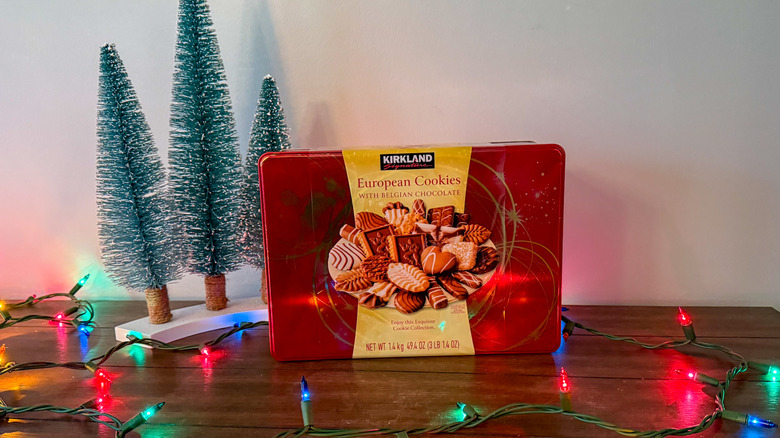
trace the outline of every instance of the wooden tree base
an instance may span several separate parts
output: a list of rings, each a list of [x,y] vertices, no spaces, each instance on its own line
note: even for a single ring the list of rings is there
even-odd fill
[[[163,324],[151,324],[148,317],[143,318],[128,322],[115,327],[115,336],[117,341],[125,341],[130,333],[138,337],[150,337],[165,342],[170,342],[204,332],[232,326],[237,323],[246,322],[268,321],[267,307],[258,296],[257,298],[251,298],[231,300],[231,304],[228,308],[218,311],[207,310],[204,304],[178,309],[172,311],[173,317],[171,321]]]

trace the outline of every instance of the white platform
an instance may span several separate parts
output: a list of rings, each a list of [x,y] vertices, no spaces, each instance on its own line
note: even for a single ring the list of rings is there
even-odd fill
[[[170,322],[163,324],[150,324],[148,317],[125,323],[115,327],[115,336],[117,341],[127,341],[127,335],[131,333],[138,337],[153,338],[166,343],[201,333],[227,327],[232,327],[235,323],[266,321],[268,320],[267,306],[260,297],[231,300],[225,309],[218,311],[210,311],[206,309],[204,304],[178,309],[172,311],[173,317]]]

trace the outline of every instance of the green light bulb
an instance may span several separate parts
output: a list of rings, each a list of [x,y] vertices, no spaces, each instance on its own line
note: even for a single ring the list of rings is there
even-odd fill
[[[79,291],[89,278],[90,274],[87,274],[79,280],[68,293],[73,296],[74,295]]]
[[[141,417],[142,416],[144,420],[148,420],[150,418],[155,414],[163,407],[164,403],[165,402],[163,402],[148,408],[141,413]]]

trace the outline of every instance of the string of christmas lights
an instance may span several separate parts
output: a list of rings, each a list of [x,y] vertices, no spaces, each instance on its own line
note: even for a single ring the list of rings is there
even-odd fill
[[[41,405],[18,407],[14,407],[8,406],[4,400],[0,397],[0,419],[4,419],[9,414],[21,414],[33,412],[49,412],[66,415],[75,416],[83,416],[94,422],[98,423],[107,427],[116,432],[115,436],[119,438],[125,437],[127,433],[135,429],[144,423],[163,407],[164,402],[154,405],[139,413],[124,423],[116,417],[104,412],[100,411],[100,398],[90,400],[75,408],[71,408],[48,405]]]
[[[112,380],[108,373],[99,366],[108,360],[114,353],[130,346],[140,344],[167,351],[196,351],[205,356],[211,355],[211,348],[217,345],[230,336],[241,331],[265,325],[267,321],[237,323],[213,340],[199,345],[174,345],[151,338],[146,338],[134,333],[128,334],[128,340],[119,343],[103,354],[92,358],[84,362],[47,362],[43,361],[16,363],[10,362],[0,368],[0,375],[14,372],[52,368],[64,368],[78,370],[89,370],[99,379],[102,394],[98,397],[90,400],[75,408],[46,405],[11,407],[0,397],[0,419],[4,419],[9,415],[36,412],[49,412],[72,416],[83,416],[115,431],[118,438],[125,437],[127,433],[143,424],[164,406],[164,402],[158,403],[144,410],[125,422],[101,410],[102,405],[109,397],[106,391]],[[88,335],[94,327],[94,308],[88,301],[75,299],[75,294],[84,284],[90,275],[86,275],[67,293],[57,293],[40,296],[32,295],[23,301],[11,304],[1,303],[0,309],[6,321],[11,321],[6,326],[29,320],[48,320],[60,326],[69,325],[76,327],[79,331]],[[43,301],[60,297],[66,297],[71,299],[78,305],[51,317],[40,315],[30,315],[20,318],[13,318],[7,315],[9,309],[17,309],[22,307],[33,306]],[[0,348],[0,366],[4,361],[6,348],[4,344]],[[83,330],[85,326],[90,327],[89,331]],[[76,314],[72,319],[67,317]]]
[[[132,333],[128,334],[128,340],[120,342],[104,353],[82,362],[28,362],[18,363],[10,362],[0,369],[0,375],[16,372],[52,368],[64,368],[78,370],[88,370],[99,378],[110,381],[108,374],[100,366],[108,360],[116,352],[134,345],[145,345],[159,350],[180,352],[185,351],[197,351],[206,357],[212,353],[211,348],[217,345],[230,336],[241,331],[267,325],[267,320],[257,322],[244,322],[236,325],[213,340],[201,344],[183,345],[176,345],[149,338],[140,337]]]
[[[20,302],[14,303],[6,303],[0,302],[0,317],[2,317],[2,322],[0,322],[0,329],[6,328],[24,322],[34,320],[44,320],[60,326],[71,326],[88,335],[95,328],[94,317],[94,308],[88,301],[77,299],[74,295],[84,286],[90,275],[88,274],[83,277],[66,293],[53,293],[40,296],[32,295]],[[11,316],[10,311],[25,307],[31,307],[41,302],[56,298],[62,298],[64,297],[72,301],[74,306],[53,316],[45,315],[31,314],[16,318]]]
[[[563,415],[627,436],[649,438],[671,436],[683,436],[701,433],[710,427],[719,419],[731,421],[750,426],[769,428],[776,428],[777,424],[771,421],[743,413],[739,413],[726,409],[725,402],[727,392],[732,382],[738,375],[751,369],[777,380],[778,368],[765,364],[748,361],[738,354],[724,346],[698,341],[695,334],[691,317],[680,308],[678,318],[686,340],[674,340],[656,344],[647,344],[632,338],[615,336],[586,327],[563,316],[562,321],[564,325],[562,332],[563,337],[566,341],[576,328],[613,340],[629,343],[647,349],[679,348],[685,346],[693,346],[705,349],[719,351],[738,363],[726,373],[724,381],[692,371],[675,370],[680,374],[688,376],[692,380],[704,384],[714,386],[719,389],[715,396],[716,406],[713,412],[703,417],[698,424],[683,428],[669,428],[645,431],[622,427],[593,416],[577,412],[572,409],[572,386],[567,372],[562,368],[559,377],[560,406],[519,403],[515,403],[504,406],[486,415],[479,414],[471,405],[464,403],[457,403],[463,414],[463,420],[422,428],[323,429],[313,425],[313,414],[311,404],[311,397],[306,380],[302,378],[301,408],[303,421],[303,428],[281,432],[274,438],[284,438],[304,436],[336,437],[343,438],[376,435],[395,435],[399,437],[423,434],[451,433],[464,429],[476,427],[488,421],[509,416],[533,414],[554,414]]]
[[[664,349],[691,346],[720,352],[739,364],[727,371],[724,381],[694,371],[674,370],[679,374],[699,383],[719,388],[715,398],[716,408],[696,425],[677,429],[672,428],[644,431],[621,427],[593,416],[577,412],[572,407],[572,385],[567,372],[562,368],[559,377],[560,406],[519,403],[509,404],[483,416],[468,403],[457,403],[464,419],[435,426],[419,428],[325,429],[314,426],[314,418],[308,382],[301,378],[301,409],[304,427],[276,434],[277,438],[297,437],[305,435],[343,438],[374,435],[395,435],[400,437],[423,434],[452,433],[462,429],[473,428],[491,420],[509,416],[533,414],[551,414],[564,415],[626,436],[645,437],[684,436],[703,432],[720,419],[737,422],[745,425],[769,428],[778,427],[773,421],[726,409],[725,400],[730,385],[739,374],[752,370],[769,376],[775,381],[779,376],[778,368],[767,364],[749,361],[727,347],[697,340],[691,317],[680,308],[678,318],[685,336],[685,340],[673,340],[656,344],[647,344],[632,338],[611,335],[582,325],[564,316],[562,335],[566,341],[576,328],[612,340],[624,342],[648,349]],[[21,371],[59,367],[78,370],[89,370],[104,383],[110,384],[111,378],[100,366],[116,352],[133,345],[140,344],[166,351],[195,351],[209,357],[212,348],[228,337],[243,330],[267,325],[267,321],[238,323],[213,340],[197,345],[176,345],[130,333],[127,341],[120,342],[103,354],[82,362],[41,362],[9,363],[0,369],[0,375]],[[111,428],[119,438],[144,423],[164,406],[164,401],[152,406],[125,422],[101,411],[100,406],[107,393],[76,408],[68,408],[49,405],[10,407],[0,399],[0,418],[13,414],[46,411],[68,415],[80,415]],[[84,300],[75,300],[74,295],[89,276],[83,278],[68,294],[51,294],[41,297],[33,296],[19,303],[1,306],[0,310],[7,313],[7,309],[33,305],[47,299],[69,295],[79,306],[72,308],[54,317],[29,319],[46,319],[62,325],[68,323],[79,328],[86,323],[91,325],[94,314],[91,304]],[[83,311],[71,319],[66,318],[79,310]]]

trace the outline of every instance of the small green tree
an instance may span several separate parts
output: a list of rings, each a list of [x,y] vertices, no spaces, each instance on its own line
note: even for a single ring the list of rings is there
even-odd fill
[[[225,73],[207,3],[203,0],[181,0],[179,6],[178,31],[172,92],[170,146],[169,152],[170,184],[179,227],[183,236],[183,249],[186,254],[186,268],[191,273],[205,276],[206,290],[206,309],[217,310],[226,308],[225,273],[237,269],[241,261],[241,255],[237,240],[241,168],[240,154]]]
[[[239,219],[240,242],[246,262],[259,269],[264,268],[263,239],[261,221],[261,212],[260,191],[258,173],[258,162],[261,156],[267,152],[284,150],[290,148],[289,134],[284,115],[276,82],[272,76],[267,75],[263,81],[252,128],[244,169],[244,175],[242,183],[241,212]]]
[[[181,271],[176,254],[167,199],[165,172],[137,96],[115,47],[107,44],[101,48],[97,128],[97,188],[98,228],[103,260],[110,278],[128,289],[145,291],[151,324],[159,324],[171,320],[166,284],[178,278]]]

